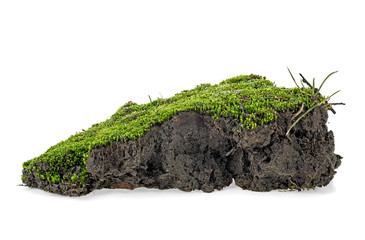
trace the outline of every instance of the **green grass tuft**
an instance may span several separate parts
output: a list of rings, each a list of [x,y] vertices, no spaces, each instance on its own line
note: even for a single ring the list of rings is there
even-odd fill
[[[314,99],[309,96],[313,96],[313,90],[309,88],[286,88],[278,87],[264,77],[256,75],[241,75],[226,80],[214,85],[208,84],[202,84],[193,89],[184,91],[166,99],[160,98],[141,105],[132,102],[128,102],[121,107],[106,121],[94,125],[86,131],[80,132],[53,146],[41,155],[24,163],[22,168],[29,173],[35,173],[41,178],[53,183],[76,183],[83,185],[88,175],[86,168],[86,163],[92,149],[98,146],[108,145],[114,142],[125,142],[142,137],[151,127],[169,120],[176,114],[180,112],[193,111],[211,116],[215,119],[222,117],[232,117],[239,120],[241,127],[251,130],[275,121],[278,112],[290,111],[295,112],[305,103],[306,109],[313,108],[325,99],[319,95]]]

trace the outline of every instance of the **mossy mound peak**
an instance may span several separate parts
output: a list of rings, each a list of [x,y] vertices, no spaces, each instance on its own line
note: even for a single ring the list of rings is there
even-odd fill
[[[239,121],[240,127],[251,130],[271,123],[276,120],[278,112],[292,111],[296,113],[302,105],[308,109],[314,107],[325,99],[321,96],[310,98],[313,88],[288,88],[278,87],[272,82],[258,75],[241,75],[223,81],[216,85],[202,84],[193,89],[184,91],[166,99],[160,98],[145,104],[137,104],[131,101],[123,105],[108,120],[94,125],[86,131],[80,132],[49,148],[46,152],[39,156],[23,163],[23,172],[36,175],[50,183],[70,183],[82,186],[89,175],[86,166],[91,150],[96,147],[109,145],[116,142],[126,142],[140,138],[152,127],[170,119],[178,113],[191,111],[210,116],[214,119],[225,117],[235,118]],[[24,183],[24,174],[22,178]]]

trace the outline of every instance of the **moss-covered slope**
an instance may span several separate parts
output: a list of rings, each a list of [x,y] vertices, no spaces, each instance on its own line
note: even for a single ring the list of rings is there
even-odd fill
[[[286,88],[278,87],[272,82],[263,77],[256,75],[242,75],[225,80],[216,85],[202,84],[193,89],[183,91],[167,99],[158,99],[146,104],[138,104],[131,102],[125,104],[109,119],[93,126],[86,131],[80,132],[53,146],[41,155],[23,163],[23,171],[32,174],[36,174],[42,179],[46,180],[50,183],[72,183],[82,186],[89,174],[86,168],[86,163],[92,149],[98,146],[105,146],[115,142],[125,142],[139,138],[145,134],[153,126],[159,124],[170,119],[179,112],[192,111],[211,116],[215,119],[222,117],[233,117],[239,121],[241,127],[251,130],[276,120],[278,112],[292,111],[296,113],[303,104],[308,109],[320,103],[324,98],[319,95],[315,98],[310,97],[313,89],[307,88]]]

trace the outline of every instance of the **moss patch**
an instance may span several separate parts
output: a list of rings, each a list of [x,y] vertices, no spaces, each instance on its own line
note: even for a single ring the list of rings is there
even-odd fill
[[[264,77],[256,75],[242,75],[225,80],[216,85],[202,84],[193,89],[183,91],[170,98],[154,100],[147,104],[138,104],[131,102],[125,104],[109,119],[93,126],[86,131],[80,132],[53,146],[40,156],[23,163],[24,171],[37,174],[40,178],[45,179],[51,183],[76,183],[83,185],[85,180],[89,175],[85,166],[91,150],[96,147],[106,145],[120,141],[127,142],[141,137],[153,126],[168,120],[180,112],[193,111],[211,116],[215,119],[222,117],[233,117],[239,121],[241,127],[251,130],[261,126],[266,125],[275,120],[278,112],[291,111],[298,111],[302,104],[308,109],[315,106],[325,98],[319,95],[315,98],[310,97],[314,89],[306,88],[286,88],[278,87]]]

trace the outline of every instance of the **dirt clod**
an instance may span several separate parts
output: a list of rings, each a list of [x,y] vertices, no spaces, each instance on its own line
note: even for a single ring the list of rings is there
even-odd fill
[[[205,192],[220,190],[230,185],[234,179],[236,185],[242,188],[257,191],[268,191],[276,189],[308,189],[325,186],[331,181],[341,163],[341,156],[334,154],[334,137],[332,131],[328,131],[326,124],[328,116],[325,108],[317,107],[303,119],[291,130],[289,138],[285,136],[287,129],[292,123],[293,112],[279,113],[276,121],[269,125],[252,130],[242,129],[234,118],[221,118],[215,121],[212,117],[192,112],[185,112],[177,114],[170,120],[151,128],[149,132],[139,139],[125,143],[119,142],[108,146],[98,147],[92,150],[86,166],[91,175],[82,187],[75,184],[51,184],[34,174],[23,173],[27,186],[40,188],[51,192],[71,196],[78,196],[87,194],[95,189],[108,188],[116,188],[131,189],[142,187],[164,189],[176,188],[184,191],[201,190]]]

